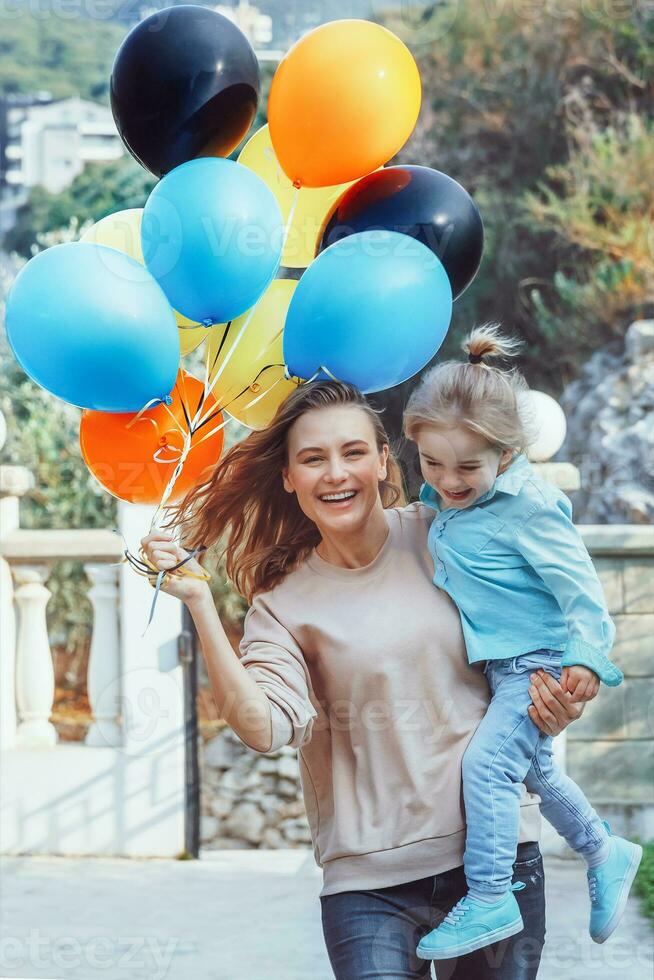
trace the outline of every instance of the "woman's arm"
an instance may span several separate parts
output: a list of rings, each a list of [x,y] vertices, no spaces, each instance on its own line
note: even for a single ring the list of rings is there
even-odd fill
[[[207,586],[203,595],[187,604],[195,624],[207,670],[214,700],[220,717],[226,721],[242,741],[258,752],[269,752],[273,737],[270,701],[260,686],[241,663],[226,634],[217,612],[211,592]]]
[[[180,575],[167,577],[161,589],[186,603],[196,627],[214,698],[220,717],[226,721],[244,743],[259,752],[268,752],[272,741],[272,720],[270,703],[264,691],[242,664],[228,639],[216,610],[212,595],[206,582]],[[145,553],[159,569],[169,568],[187,556],[186,552],[176,544],[170,534],[157,530],[143,539],[141,544]],[[202,567],[193,558],[185,567],[196,574],[202,574]]]
[[[558,735],[573,721],[578,719],[583,712],[584,703],[572,703],[570,692],[564,691],[554,677],[546,671],[538,671],[530,677],[532,682],[529,692],[532,699],[532,705],[527,709],[531,719],[543,732],[549,735]]]

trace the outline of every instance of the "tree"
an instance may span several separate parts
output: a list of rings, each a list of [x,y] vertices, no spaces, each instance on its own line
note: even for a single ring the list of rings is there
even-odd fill
[[[16,225],[5,237],[5,248],[27,257],[37,249],[39,236],[68,227],[73,220],[80,226],[87,222],[94,222],[112,212],[129,208],[143,207],[157,180],[130,157],[126,156],[114,162],[90,164],[78,175],[69,187],[59,194],[54,194],[39,187],[32,188],[27,202],[18,212]]]

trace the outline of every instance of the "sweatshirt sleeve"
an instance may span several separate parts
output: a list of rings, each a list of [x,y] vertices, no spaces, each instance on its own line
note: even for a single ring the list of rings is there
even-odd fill
[[[624,675],[608,658],[615,635],[615,626],[609,615],[601,585],[582,538],[572,520],[572,509],[569,500],[562,495],[556,501],[548,500],[535,509],[516,531],[516,543],[519,551],[550,590],[560,606],[568,627],[568,640],[562,660],[562,666],[583,665],[594,671],[607,686],[615,686],[621,683]]]
[[[272,721],[272,743],[264,754],[272,753],[285,745],[298,748],[310,740],[314,719],[318,716],[309,696],[311,682],[301,649],[291,634],[276,618],[264,594],[255,597],[245,619],[243,639],[240,644],[239,659],[265,693],[270,704]]]

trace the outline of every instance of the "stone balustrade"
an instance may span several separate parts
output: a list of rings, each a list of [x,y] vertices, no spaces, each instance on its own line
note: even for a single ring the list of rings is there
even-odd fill
[[[0,467],[0,750],[0,781],[3,803],[0,813],[0,838],[2,853],[115,855],[141,857],[174,857],[185,849],[185,729],[182,667],[177,653],[181,626],[181,603],[167,595],[161,595],[156,616],[145,634],[152,587],[121,561],[123,548],[120,535],[108,530],[27,530],[19,527],[19,498],[33,486],[30,474],[18,467]],[[54,669],[46,622],[52,567],[61,560],[82,562],[88,581],[87,596],[94,610],[87,683],[92,719],[84,743],[59,742],[51,721],[54,692]],[[153,508],[119,503],[118,524],[127,540],[137,542],[150,524]]]
[[[111,714],[102,693],[119,682],[120,668],[118,563],[122,555],[120,537],[108,530],[28,530],[15,527],[0,536],[0,559],[4,567],[1,590],[3,634],[7,628],[3,653],[4,670],[8,673],[12,663],[15,674],[15,707],[8,702],[13,698],[14,684],[4,684],[3,702],[11,721],[3,731],[2,746],[30,748],[56,745],[57,733],[50,720],[55,692],[53,661],[46,621],[46,609],[50,596],[47,584],[54,563],[61,560],[81,560],[90,584],[88,594],[94,614],[87,682],[87,689],[94,720],[86,735],[86,744],[96,746],[115,746],[120,744],[119,712],[120,706],[117,702]]]

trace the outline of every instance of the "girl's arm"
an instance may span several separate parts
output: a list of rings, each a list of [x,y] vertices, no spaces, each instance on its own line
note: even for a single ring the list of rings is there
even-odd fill
[[[562,495],[557,500],[543,500],[515,530],[515,542],[517,549],[540,577],[556,599],[565,618],[568,629],[568,641],[562,660],[563,667],[578,665],[589,668],[608,686],[615,686],[621,683],[624,675],[608,658],[615,635],[615,627],[608,613],[602,587],[582,538],[571,519],[572,509],[569,501]]]

